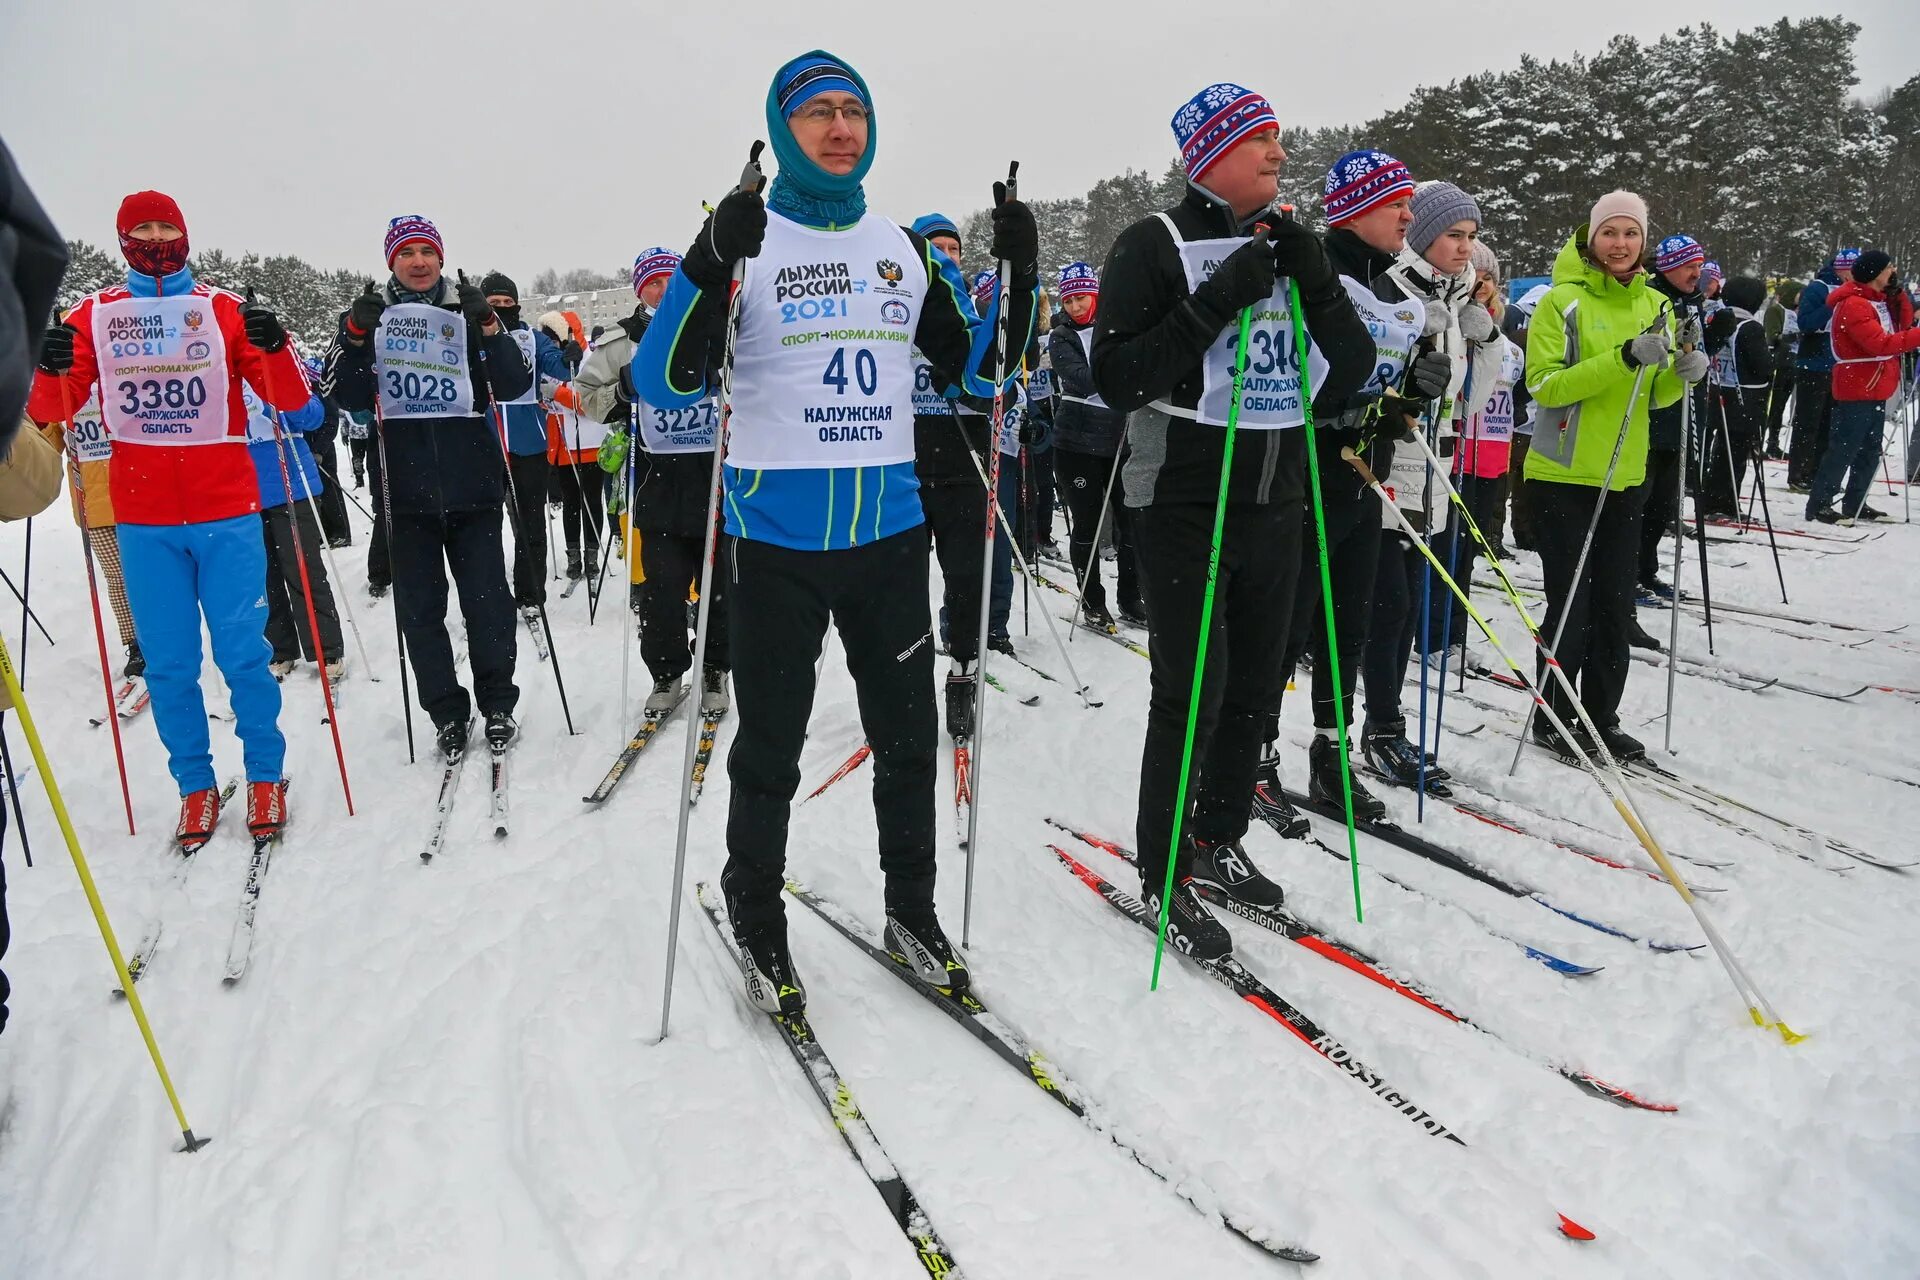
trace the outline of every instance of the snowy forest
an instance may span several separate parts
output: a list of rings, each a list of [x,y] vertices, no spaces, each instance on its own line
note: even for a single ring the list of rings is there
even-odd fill
[[[1619,35],[1594,57],[1544,62],[1526,56],[1515,70],[1491,71],[1416,90],[1405,104],[1366,123],[1314,129],[1283,128],[1282,196],[1311,218],[1319,213],[1322,177],[1335,158],[1358,146],[1384,149],[1407,163],[1417,180],[1446,179],[1475,196],[1487,220],[1481,232],[1511,276],[1545,274],[1555,253],[1598,196],[1617,187],[1646,195],[1655,221],[1649,240],[1681,231],[1697,237],[1727,270],[1776,277],[1805,276],[1839,243],[1880,245],[1902,262],[1920,241],[1920,76],[1869,103],[1853,98],[1855,24],[1839,18],[1813,18],[1724,35],[1710,26],[1686,27],[1649,44]],[[1128,171],[1095,184],[1083,197],[1033,201],[1048,270],[1077,259],[1100,264],[1121,228],[1180,199],[1185,175],[1172,157],[1164,173]],[[968,243],[985,245],[990,238],[987,211],[966,219]]]
[[[1877,244],[1903,262],[1920,242],[1920,75],[1869,103],[1853,98],[1855,24],[1839,18],[1813,18],[1724,35],[1708,25],[1683,28],[1648,44],[1620,35],[1592,58],[1544,62],[1524,56],[1519,66],[1416,89],[1404,105],[1360,125],[1283,130],[1289,161],[1281,176],[1282,196],[1310,216],[1318,215],[1322,175],[1338,155],[1359,146],[1377,147],[1404,159],[1418,179],[1445,178],[1475,195],[1488,221],[1483,233],[1511,276],[1540,274],[1598,194],[1620,186],[1647,194],[1655,221],[1651,239],[1682,230],[1701,240],[1729,272],[1803,277],[1839,243]],[[1176,159],[1161,173],[1131,170],[1098,182],[1082,196],[1030,200],[1039,223],[1047,284],[1060,265],[1078,259],[1100,264],[1121,228],[1178,200],[1185,180]],[[317,269],[296,256],[229,255],[215,248],[192,259],[197,277],[235,289],[254,288],[311,348],[328,342],[339,311],[364,280],[359,272]],[[85,241],[70,241],[72,264],[61,295],[64,306],[121,277],[119,258]],[[533,297],[622,284],[628,274],[577,268],[543,271],[525,286]],[[969,244],[989,243],[988,211],[978,210],[963,222]]]

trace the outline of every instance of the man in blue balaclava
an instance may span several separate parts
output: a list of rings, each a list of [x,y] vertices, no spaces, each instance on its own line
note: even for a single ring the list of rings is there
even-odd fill
[[[740,722],[729,764],[732,793],[722,887],[745,964],[748,995],[769,1012],[797,1012],[806,1002],[787,947],[783,899],[787,826],[814,689],[814,663],[830,621],[839,631],[875,762],[874,800],[887,909],[886,945],[935,986],[966,987],[967,967],[944,936],[934,911],[936,723],[928,593],[929,549],[914,467],[914,349],[924,355],[940,385],[990,397],[1001,317],[974,313],[958,270],[923,237],[867,212],[861,183],[873,161],[877,132],[871,94],[857,71],[821,50],[783,65],[770,85],[765,113],[779,172],[767,197],[742,189],[722,199],[690,247],[631,363],[633,384],[645,403],[668,408],[695,403],[720,381],[730,280],[741,271],[724,478],[725,545],[718,552],[729,576],[732,663]],[[1030,339],[1037,291],[1037,233],[1031,212],[996,183],[991,257],[1012,263],[1008,326],[1020,351]]]

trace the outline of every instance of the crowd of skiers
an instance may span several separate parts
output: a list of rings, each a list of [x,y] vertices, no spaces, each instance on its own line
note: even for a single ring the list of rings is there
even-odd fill
[[[73,460],[73,499],[128,654],[123,679],[143,678],[183,803],[178,836],[188,851],[210,837],[220,810],[199,677],[203,615],[245,749],[248,828],[275,833],[287,816],[279,683],[304,657],[330,681],[345,675],[339,608],[321,556],[349,541],[334,431],[349,443],[355,488],[371,476],[370,589],[390,594],[419,703],[443,753],[466,750],[477,706],[488,745],[502,751],[516,734],[518,622],[538,638],[547,602],[549,502],[562,508],[567,578],[594,581],[608,558],[623,562],[643,661],[653,679],[644,714],[661,719],[690,695],[707,716],[738,708],[722,888],[753,998],[788,1013],[805,1003],[785,944],[785,847],[822,642],[836,628],[855,687],[873,768],[888,947],[941,987],[968,980],[934,910],[937,733],[974,734],[981,647],[1008,652],[1015,544],[1036,574],[1071,572],[1075,623],[1111,635],[1145,632],[1152,659],[1135,831],[1145,898],[1179,948],[1222,955],[1231,944],[1198,888],[1276,906],[1281,890],[1240,843],[1252,818],[1303,835],[1306,822],[1288,799],[1277,742],[1283,691],[1304,662],[1314,734],[1304,764],[1310,800],[1351,805],[1362,821],[1386,808],[1347,765],[1344,730],[1366,688],[1357,740],[1376,777],[1407,786],[1444,785],[1447,775],[1408,736],[1401,692],[1416,654],[1423,664],[1468,662],[1465,605],[1436,583],[1424,546],[1468,587],[1476,558],[1509,556],[1503,539],[1539,553],[1548,601],[1544,627],[1584,717],[1555,684],[1545,694],[1562,722],[1590,723],[1615,758],[1644,749],[1619,726],[1641,590],[1669,595],[1657,553],[1684,488],[1708,514],[1736,515],[1746,470],[1777,445],[1789,393],[1794,401],[1791,482],[1809,518],[1873,516],[1866,495],[1902,353],[1920,347],[1911,304],[1878,250],[1841,252],[1797,291],[1772,298],[1752,276],[1726,277],[1687,234],[1654,235],[1659,213],[1636,193],[1603,195],[1554,258],[1550,281],[1511,303],[1472,194],[1365,148],[1341,157],[1324,176],[1324,233],[1275,203],[1285,154],[1271,103],[1230,83],[1209,85],[1175,111],[1171,128],[1189,180],[1182,200],[1122,231],[1104,261],[1060,269],[1057,313],[1042,288],[1033,214],[996,183],[991,245],[970,245],[938,212],[908,223],[867,208],[877,109],[859,73],[818,50],[776,72],[766,98],[776,175],[769,190],[749,182],[722,198],[684,254],[649,247],[634,259],[633,314],[591,341],[557,312],[529,324],[514,281],[449,275],[440,229],[420,215],[394,217],[384,239],[386,281],[370,280],[341,316],[326,359],[304,364],[270,308],[194,279],[185,217],[156,192],[129,196],[117,219],[127,281],[85,298],[45,332],[26,412]],[[691,602],[715,545],[702,670]],[[449,626],[449,577],[463,624],[473,692],[462,685]],[[1562,755],[1596,748],[1536,723],[1534,739]],[[1056,495],[1069,528],[1064,555],[1051,538]]]

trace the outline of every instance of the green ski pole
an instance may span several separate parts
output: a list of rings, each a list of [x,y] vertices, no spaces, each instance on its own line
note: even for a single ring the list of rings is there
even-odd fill
[[[1238,320],[1238,338],[1234,355],[1231,402],[1228,417],[1197,646],[1167,869],[1158,921],[1150,990],[1157,990],[1186,810],[1197,717],[1201,701],[1227,506],[1232,464],[1248,354],[1252,306],[1241,309]],[[1256,228],[1256,234],[1264,234],[1264,228]]]
[[[1296,281],[1288,281],[1291,320],[1300,375],[1300,396],[1307,441],[1307,454],[1327,639],[1326,650],[1334,692],[1334,702],[1348,850],[1357,922],[1364,920],[1348,746],[1348,731],[1338,653],[1338,645],[1323,504],[1322,481],[1317,457],[1316,436],[1308,374],[1307,343],[1301,299]],[[1283,205],[1283,216],[1291,218],[1292,207]]]

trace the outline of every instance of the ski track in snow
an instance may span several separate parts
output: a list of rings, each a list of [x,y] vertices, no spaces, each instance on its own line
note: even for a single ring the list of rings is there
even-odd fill
[[[920,1270],[690,898],[723,863],[728,722],[693,821],[671,1039],[656,1044],[684,712],[645,753],[602,812],[580,804],[631,728],[618,703],[619,594],[590,631],[585,593],[549,605],[580,735],[567,739],[549,669],[523,645],[511,837],[493,840],[483,770],[467,771],[442,857],[419,864],[437,778],[424,717],[414,716],[421,763],[407,768],[389,604],[364,594],[365,535],[335,557],[382,682],[353,662],[339,705],[359,816],[346,820],[315,673],[305,664],[284,684],[293,824],[265,882],[252,970],[234,990],[218,981],[247,858],[241,807],[230,809],[177,901],[165,894],[175,796],[149,715],[124,726],[139,835],[127,837],[107,734],[79,557],[65,515],[49,510],[36,556],[36,606],[60,645],[31,640],[28,695],[124,949],[165,903],[166,936],[142,991],[191,1123],[212,1145],[185,1157],[36,779],[22,784],[38,865],[27,871],[10,832],[13,1019],[0,1046],[0,1227],[12,1276],[910,1276]],[[1367,951],[1501,1038],[1453,1025],[1251,924],[1228,917],[1243,962],[1470,1145],[1432,1139],[1231,993],[1172,957],[1149,994],[1150,944],[1044,852],[1051,841],[1128,890],[1132,870],[1042,823],[1050,815],[1130,846],[1149,666],[1120,647],[1081,639],[1072,654],[1103,709],[1008,664],[998,675],[1038,707],[989,693],[976,783],[983,807],[971,958],[980,996],[1085,1093],[1095,1118],[1195,1193],[1323,1253],[1316,1277],[1890,1277],[1920,1270],[1920,1103],[1913,1089],[1919,878],[1857,864],[1830,873],[1634,785],[1656,834],[1673,849],[1727,862],[1705,907],[1804,1044],[1789,1049],[1751,1025],[1711,952],[1657,954],[1360,836],[1365,924],[1355,923],[1348,867],[1255,825],[1246,846],[1304,920]],[[1196,1212],[803,910],[789,903],[792,942],[819,1038],[967,1276],[1264,1275],[1285,1271]],[[1682,674],[1672,766],[1692,778],[1880,854],[1912,850],[1914,789],[1861,770],[1920,778],[1920,724],[1912,700],[1876,691],[1836,704],[1777,688],[1751,694]],[[1672,890],[1429,804],[1424,831],[1563,905],[1645,937],[1701,941]],[[1477,788],[1599,830],[1554,829],[1637,866],[1646,861],[1590,779],[1531,750],[1510,780],[1511,726],[1450,693],[1446,718],[1488,730],[1438,742],[1443,762]],[[877,928],[882,915],[868,764],[793,815],[789,872]],[[1845,557],[1783,556],[1794,612],[1887,628],[1920,622],[1910,580],[1919,532],[1898,526]],[[1715,661],[1823,687],[1920,686],[1920,652],[1888,637],[1850,649],[1717,614]],[[801,765],[804,796],[862,740],[844,659],[833,641]],[[944,738],[935,804],[942,919],[959,939],[964,881]],[[1711,579],[1718,599],[1779,607],[1763,532]],[[1628,1111],[1584,1095],[1542,1065],[1547,1057],[1682,1108],[1677,1116]],[[1658,749],[1665,672],[1634,666],[1622,722]],[[1284,774],[1305,784],[1305,679],[1283,716]],[[1604,971],[1569,981],[1532,962],[1487,927]],[[1476,591],[1516,656],[1525,637],[1480,567]],[[239,769],[231,725],[210,724],[220,777]],[[1701,616],[1682,612],[1683,653],[1706,656]],[[1590,1245],[1557,1236],[1556,1209],[1600,1233]],[[1477,681],[1474,696],[1524,714],[1522,695]],[[1021,654],[1066,679],[1037,627]],[[1775,487],[1775,518],[1798,528],[1799,501]],[[0,530],[0,563],[18,564],[22,530]],[[1644,609],[1642,622],[1665,643],[1669,614]],[[647,686],[634,652],[632,711]],[[209,662],[209,709],[225,709]],[[1411,795],[1387,800],[1412,825]]]

